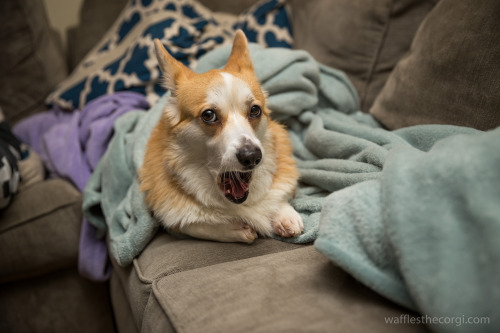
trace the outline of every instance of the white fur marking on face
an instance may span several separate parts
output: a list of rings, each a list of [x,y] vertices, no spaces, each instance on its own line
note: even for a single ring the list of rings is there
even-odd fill
[[[206,103],[215,108],[220,116],[225,116],[226,120],[222,134],[214,139],[213,144],[218,151],[215,155],[222,156],[221,166],[229,170],[241,167],[236,157],[236,152],[243,143],[250,141],[255,145],[262,149],[261,143],[248,120],[248,111],[255,98],[248,84],[243,80],[228,73],[223,72],[221,75],[223,80],[214,86],[207,93]]]
[[[223,85],[218,85],[209,91],[207,95],[207,102],[209,105],[213,105],[223,112],[230,112],[234,111],[245,110],[247,104],[252,101],[254,97],[248,84],[242,80],[228,73],[221,73],[223,80]]]

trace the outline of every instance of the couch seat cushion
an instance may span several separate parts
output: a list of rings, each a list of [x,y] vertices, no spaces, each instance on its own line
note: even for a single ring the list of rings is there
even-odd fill
[[[381,297],[357,282],[345,272],[333,265],[311,246],[280,253],[277,253],[210,266],[164,277],[153,283],[153,293],[162,308],[166,313],[177,332],[305,332],[403,332],[416,332],[427,331],[424,326],[412,325],[387,325],[384,318],[401,316],[402,309]],[[154,318],[147,317],[148,322]]]
[[[373,332],[427,331],[424,326],[385,325],[384,317],[398,317],[402,314],[412,314],[379,296],[359,283],[316,251],[313,246],[290,244],[270,239],[257,239],[254,244],[221,243],[190,239],[179,240],[163,233],[156,237],[130,267],[122,268],[115,266],[114,279],[118,276],[121,287],[113,289],[113,300],[123,300],[123,293],[129,306],[113,304],[116,312],[130,307],[137,331],[146,332],[168,331],[185,332],[275,332],[304,331],[321,332],[337,327],[339,331],[365,331],[369,328]]]
[[[68,269],[60,270],[38,277],[20,280],[0,285],[0,319],[0,332],[19,333],[34,332],[109,333],[115,332],[111,310],[108,300],[108,287],[104,284],[96,284],[79,276],[77,269],[73,267]]]
[[[24,277],[34,276],[64,267],[74,266],[77,260],[79,236],[82,216],[81,209],[82,195],[69,183],[60,179],[53,179],[36,183],[20,192],[14,197],[9,208],[1,212],[0,227],[0,282],[12,281]]]
[[[152,296],[152,284],[160,278],[181,272],[217,264],[299,248],[305,245],[291,244],[270,239],[258,239],[251,245],[239,243],[223,243],[192,239],[178,239],[161,231],[151,242],[131,266],[123,268],[113,262],[114,274],[118,274],[120,281],[130,305],[133,316],[139,331],[143,322],[143,317],[146,307]]]

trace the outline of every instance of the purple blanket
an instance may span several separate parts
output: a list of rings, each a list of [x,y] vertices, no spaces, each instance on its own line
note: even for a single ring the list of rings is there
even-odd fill
[[[100,97],[90,102],[80,111],[69,112],[61,110],[56,106],[49,111],[32,116],[17,124],[13,129],[14,134],[41,156],[51,177],[67,178],[82,192],[96,166],[105,152],[109,142],[113,135],[113,126],[116,119],[125,113],[132,110],[146,110],[150,107],[144,96],[133,92],[120,92],[111,95]],[[92,280],[103,281],[109,278],[109,269],[107,248],[102,235],[97,235],[97,230],[84,219],[81,232],[79,248],[79,261],[78,265],[80,274]]]

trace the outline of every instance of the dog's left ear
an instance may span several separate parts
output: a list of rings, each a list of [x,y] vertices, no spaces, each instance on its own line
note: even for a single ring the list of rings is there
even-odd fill
[[[250,57],[247,40],[245,35],[241,29],[237,30],[234,38],[232,50],[224,70],[229,71],[241,72],[247,70],[253,71],[253,65]]]
[[[196,74],[193,72],[183,64],[175,59],[174,57],[169,54],[159,39],[154,39],[155,48],[157,60],[161,70],[165,79],[165,86],[174,94],[180,82],[190,78]]]

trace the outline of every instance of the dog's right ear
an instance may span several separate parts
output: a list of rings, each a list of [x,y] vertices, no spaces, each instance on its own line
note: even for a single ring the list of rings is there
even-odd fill
[[[248,47],[248,42],[246,37],[244,33],[241,29],[238,29],[235,34],[235,35],[231,52],[227,62],[224,68],[227,71],[232,71],[241,72],[247,70],[253,72],[253,66]]]
[[[165,81],[165,87],[173,93],[174,95],[177,88],[182,81],[186,80],[196,74],[188,68],[169,54],[163,45],[160,40],[155,38],[154,40],[156,56],[161,70],[163,74]]]

